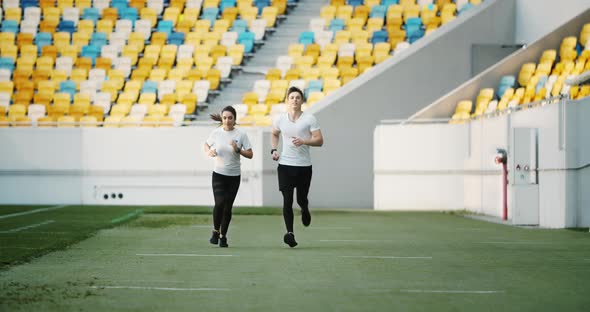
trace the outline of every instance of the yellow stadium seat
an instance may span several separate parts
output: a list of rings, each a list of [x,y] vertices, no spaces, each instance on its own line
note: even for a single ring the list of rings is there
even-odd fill
[[[296,80],[300,78],[300,69],[296,68],[292,68],[292,69],[287,70],[284,76],[284,79],[287,80]]]
[[[324,81],[323,90],[326,95],[340,88],[341,86],[341,82],[339,79],[333,78],[326,78],[328,79],[324,79]]]
[[[327,5],[328,6],[323,6],[320,11],[320,17],[324,19],[327,25],[329,25],[330,21],[334,19],[335,17],[336,12],[336,8],[335,6]]]
[[[340,69],[340,74],[341,80],[343,85],[347,83],[358,76],[358,69],[350,66],[342,66]]]
[[[111,115],[109,116],[117,116],[121,117],[125,116],[129,113],[131,109],[131,105],[121,104],[116,104],[112,106],[109,114]]]
[[[373,17],[375,18],[369,18],[367,22],[367,26],[366,29],[369,34],[370,34],[375,31],[381,30],[384,25],[384,21],[383,18],[377,18]]]
[[[149,116],[149,115],[144,117],[141,123],[141,127],[158,127],[161,116]]]
[[[306,103],[310,106],[314,104],[320,100],[325,96],[323,92],[319,91],[313,91],[309,93]]]
[[[96,32],[106,33],[108,39],[113,30],[115,21],[109,19],[105,19],[103,18],[102,20],[98,20],[96,26]]]
[[[363,20],[363,24],[364,22],[365,24],[369,17],[371,9],[369,6],[363,5],[357,5],[354,9],[353,13],[353,17],[355,18],[359,18]]]
[[[236,44],[229,47],[228,52],[227,51],[228,56],[232,57],[233,63],[236,66],[241,65],[243,59],[244,53],[244,45],[240,44]]]
[[[122,116],[118,115],[116,116],[109,116],[104,119],[103,127],[108,128],[118,128],[120,125],[120,121],[121,123]]]
[[[157,104],[158,105],[152,105],[148,107],[148,116],[158,116],[162,117],[166,115],[167,111],[167,107],[165,105],[161,105]]]
[[[9,127],[10,123],[8,118],[2,114],[0,114],[0,128],[5,128]]]
[[[94,116],[81,116],[79,120],[80,123],[80,127],[97,127],[98,123],[98,121],[96,117]]]
[[[344,44],[350,42],[351,35],[351,31],[347,30],[338,30],[340,31],[336,31],[333,41],[335,44],[339,46],[339,45]]]
[[[304,46],[303,44],[293,43],[295,44],[290,44],[288,48],[288,55],[294,58],[300,56],[302,56],[304,51]]]
[[[353,6],[351,5],[341,5],[336,8],[336,13],[335,17],[338,18],[343,19],[345,22],[351,19],[353,11]]]
[[[258,94],[255,92],[247,92],[243,95],[242,99],[242,103],[250,106],[253,105],[258,104]]]
[[[8,118],[12,120],[13,120],[18,117],[25,117],[27,113],[27,107],[23,105],[17,104],[12,104],[14,105],[10,105],[8,109]]]
[[[174,26],[176,26],[179,16],[181,12],[179,8],[173,7],[168,7],[164,9],[164,14],[163,12],[162,20],[172,21],[170,22],[172,22]]]
[[[142,104],[147,106],[148,107],[155,104],[156,100],[157,97],[155,93],[142,93],[139,95],[138,104]]]
[[[197,95],[193,93],[189,93],[184,96],[184,97],[181,102],[183,104],[186,106],[186,114],[193,114],[195,111],[197,106],[198,100]]]

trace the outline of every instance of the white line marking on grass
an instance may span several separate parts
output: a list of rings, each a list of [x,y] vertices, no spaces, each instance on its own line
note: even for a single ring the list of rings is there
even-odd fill
[[[350,227],[337,227],[323,226],[325,227],[319,226],[315,226],[310,228],[311,229],[328,230],[351,230],[354,228]]]
[[[432,259],[432,257],[428,256],[339,256],[342,258],[353,258],[372,259]]]
[[[191,257],[232,257],[235,255],[216,255],[196,254],[163,254],[143,253],[138,253],[137,256],[145,256],[164,257]]]
[[[136,210],[127,214],[116,218],[111,220],[112,225],[113,224],[126,221],[130,219],[134,218],[143,213],[143,210],[141,209],[136,209]]]
[[[25,215],[37,213],[54,210],[60,209],[66,207],[65,205],[58,205],[56,206],[52,206],[50,207],[37,209],[23,212],[10,214],[0,216],[0,219],[3,219]]]
[[[434,293],[455,294],[492,294],[503,293],[506,291],[500,290],[414,290],[408,289],[406,290],[400,290],[400,292],[411,293]]]
[[[393,240],[319,240],[319,242],[390,242]]]
[[[40,250],[45,248],[40,247],[42,248],[26,247],[12,247],[10,246],[6,247],[0,246],[0,249],[17,249],[34,250]]]
[[[151,290],[174,291],[231,291],[231,289],[225,288],[187,288],[165,287],[153,287],[131,286],[90,286],[90,288],[99,289],[126,289],[147,290]]]
[[[28,229],[29,229],[41,226],[55,222],[54,220],[48,220],[43,222],[22,227],[9,230],[5,231],[0,231],[1,234],[13,233]]]
[[[550,244],[547,242],[519,242],[513,241],[515,242],[505,241],[485,241],[479,243],[486,244]]]

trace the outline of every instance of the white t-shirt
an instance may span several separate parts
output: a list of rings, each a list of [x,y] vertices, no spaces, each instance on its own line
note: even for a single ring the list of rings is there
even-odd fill
[[[226,131],[223,127],[219,127],[212,132],[206,142],[211,148],[216,150],[217,156],[213,158],[215,163],[214,172],[228,176],[238,176],[241,174],[240,159],[240,154],[236,153],[231,144],[231,141],[235,141],[237,145],[240,149],[247,150],[251,149],[252,147],[247,134],[242,130],[235,128],[231,131]]]
[[[292,140],[295,136],[305,140],[311,138],[311,132],[320,129],[317,119],[311,114],[302,112],[299,118],[294,122],[289,119],[288,113],[283,113],[277,116],[273,122],[273,128],[279,130],[281,133],[283,143],[282,144],[282,152],[279,160],[279,164],[293,166],[311,166],[310,146],[306,145],[296,146],[292,143]]]

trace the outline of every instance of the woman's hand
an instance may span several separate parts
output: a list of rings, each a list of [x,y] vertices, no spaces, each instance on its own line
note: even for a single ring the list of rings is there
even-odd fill
[[[242,148],[239,148],[236,142],[237,141],[232,140],[230,143],[234,151],[235,152],[239,154],[241,149]]]
[[[216,149],[211,148],[210,150],[209,148],[208,156],[212,157],[216,157],[217,156]]]

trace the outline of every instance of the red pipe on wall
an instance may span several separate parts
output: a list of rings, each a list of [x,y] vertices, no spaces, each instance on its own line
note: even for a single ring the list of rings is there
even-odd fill
[[[502,162],[503,172],[503,207],[502,218],[503,220],[507,220],[508,209],[507,204],[507,188],[508,184],[507,173],[507,165],[505,161]]]
[[[508,211],[507,196],[508,179],[507,178],[507,154],[505,150],[498,147],[497,152],[498,153],[494,161],[498,164],[502,164],[503,176],[502,181],[503,187],[502,185],[503,193],[503,200],[502,198],[503,203],[502,218],[503,220],[507,220]]]

